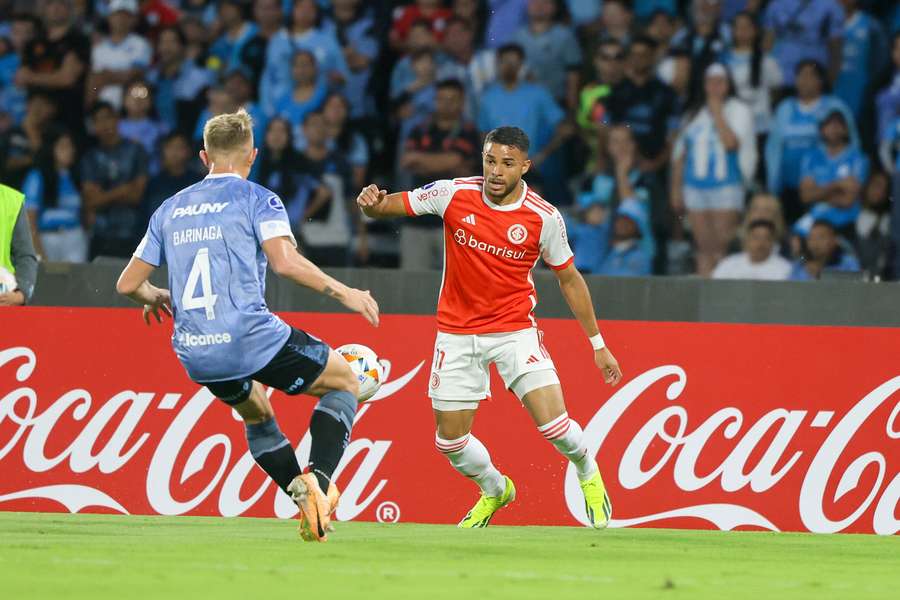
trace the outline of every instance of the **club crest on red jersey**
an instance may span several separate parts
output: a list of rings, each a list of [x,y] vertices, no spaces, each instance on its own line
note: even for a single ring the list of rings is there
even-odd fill
[[[525,242],[528,236],[527,228],[520,224],[514,224],[508,229],[507,234],[508,240],[512,243],[517,244],[521,244]]]

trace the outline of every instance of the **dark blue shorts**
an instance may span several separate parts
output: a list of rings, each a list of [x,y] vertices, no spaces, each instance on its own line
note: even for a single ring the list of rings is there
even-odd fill
[[[253,380],[267,386],[273,387],[290,395],[302,394],[316,381],[326,367],[331,348],[322,341],[300,330],[293,328],[285,344],[267,365],[252,375],[238,379],[204,384],[213,394],[228,405],[236,405],[246,400],[250,395]]]

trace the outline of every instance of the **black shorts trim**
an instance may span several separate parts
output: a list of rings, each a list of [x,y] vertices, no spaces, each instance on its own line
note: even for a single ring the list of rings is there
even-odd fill
[[[237,379],[204,384],[214,395],[225,403],[232,406],[245,401],[249,396],[252,389],[252,382],[257,381],[267,386],[273,387],[290,395],[302,394],[316,381],[325,369],[331,348],[321,340],[299,329],[291,328],[291,332],[285,344],[266,366],[249,376]]]

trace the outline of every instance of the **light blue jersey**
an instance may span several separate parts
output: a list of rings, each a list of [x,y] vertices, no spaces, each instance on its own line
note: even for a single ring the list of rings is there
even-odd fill
[[[800,173],[801,179],[810,178],[819,186],[825,186],[837,181],[852,177],[859,183],[865,183],[868,177],[869,161],[861,151],[854,147],[848,147],[835,156],[830,155],[824,147],[820,145],[807,153],[803,158]],[[844,207],[833,206],[827,202],[818,202],[811,207],[809,212],[798,220],[793,230],[804,238],[816,220],[823,220],[830,222],[837,229],[846,228],[856,221],[861,208],[858,197],[852,206]]]
[[[211,175],[166,200],[152,216],[146,235],[135,252],[136,257],[154,266],[168,264],[168,278],[175,318],[175,326],[172,341],[176,355],[194,381],[204,383],[242,378],[257,372],[271,360],[289,338],[290,327],[267,309],[264,297],[267,260],[260,245],[267,239],[284,236],[293,237],[284,206],[276,194],[263,187],[232,174]]]
[[[834,93],[846,103],[856,118],[860,118],[866,94],[869,90],[873,77],[881,72],[885,59],[889,54],[885,37],[878,22],[866,13],[858,11],[844,24],[841,67]]]
[[[834,110],[838,110],[843,114],[848,125],[852,146],[858,146],[858,135],[854,119],[848,107],[842,100],[830,95],[823,95],[814,103],[804,107],[793,97],[786,99],[779,104],[766,144],[765,155],[768,172],[768,187],[771,192],[778,194],[787,188],[795,189],[799,186],[801,165],[804,155],[819,144],[819,124],[823,117]]]

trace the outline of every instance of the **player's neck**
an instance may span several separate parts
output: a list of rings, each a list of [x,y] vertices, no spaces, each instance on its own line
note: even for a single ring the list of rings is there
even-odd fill
[[[502,197],[498,198],[489,194],[484,186],[483,188],[485,197],[493,204],[497,206],[503,206],[512,204],[518,201],[522,194],[524,189],[524,181],[520,180],[517,186],[509,193]]]
[[[246,179],[246,176],[235,168],[228,166],[220,166],[214,163],[209,170],[208,175],[224,175],[228,174],[237,176]]]

